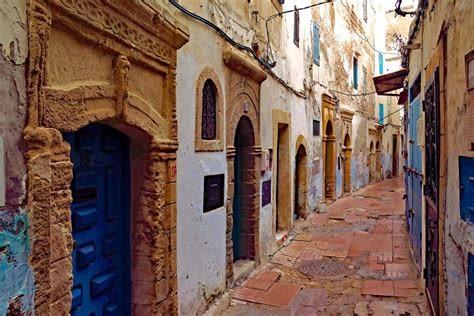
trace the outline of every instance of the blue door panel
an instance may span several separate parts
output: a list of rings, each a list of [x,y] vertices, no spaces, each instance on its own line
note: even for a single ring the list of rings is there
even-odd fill
[[[421,111],[420,97],[418,96],[410,103],[408,113],[408,143],[407,145],[409,150],[408,161],[408,167],[409,169],[406,174],[407,178],[407,192],[408,222],[411,246],[415,255],[415,260],[419,267],[421,267],[422,249],[422,184],[423,180],[422,175],[422,156],[421,149],[418,145],[418,139],[424,135],[418,135],[417,124],[420,117]]]
[[[460,188],[460,204],[461,218],[466,221],[470,223],[474,223],[474,158],[466,157],[459,157],[459,166]]]
[[[65,133],[65,139],[71,144],[71,158],[74,165],[72,186],[73,202],[71,206],[74,246],[72,257],[73,261],[73,281],[71,315],[130,315],[130,219],[129,215],[130,189],[128,142],[126,137],[111,127],[100,125],[89,125],[74,133]]]

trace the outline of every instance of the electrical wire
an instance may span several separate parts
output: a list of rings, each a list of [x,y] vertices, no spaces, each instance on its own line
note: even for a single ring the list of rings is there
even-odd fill
[[[251,54],[268,73],[277,81],[298,96],[305,99],[307,98],[305,91],[297,90],[289,85],[286,81],[279,77],[272,69],[277,64],[274,61],[269,63],[260,58],[251,47],[239,43],[234,40],[226,33],[216,25],[204,18],[186,9],[174,0],[169,0],[170,3],[186,15],[201,22],[210,27],[231,44],[239,49],[246,51]],[[366,93],[354,94],[349,93],[336,90],[317,82],[321,86],[332,92],[351,97],[361,97],[376,94],[375,91]],[[289,10],[270,16],[266,21],[267,34],[269,43],[268,21],[282,14],[290,13],[296,11],[294,10]],[[320,5],[333,2],[335,0],[327,0],[327,1],[295,9],[298,11],[308,9]],[[155,10],[148,3],[144,2],[146,4],[152,9]]]
[[[283,14],[291,13],[296,11],[300,11],[315,7],[323,4],[332,3],[335,1],[333,0],[327,0],[327,1],[314,4],[299,8],[295,7],[295,9],[283,11],[281,12],[277,10],[279,12],[276,14],[271,15],[265,20],[265,24],[267,39],[267,53],[270,59],[270,55],[274,63],[274,61],[273,48],[272,50],[270,39],[270,34],[268,26],[268,23],[273,19],[277,17],[282,17]]]

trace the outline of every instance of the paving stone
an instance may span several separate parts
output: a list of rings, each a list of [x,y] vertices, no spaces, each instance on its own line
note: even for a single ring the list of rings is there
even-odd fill
[[[290,267],[292,267],[296,260],[296,257],[292,257],[277,253],[271,258],[271,262],[274,263]]]
[[[397,279],[403,278],[407,278],[411,276],[412,272],[412,268],[410,264],[396,263],[387,263],[385,266],[386,275],[390,278],[399,278]]]
[[[364,282],[363,280],[362,294],[364,295],[383,296],[394,296],[395,292],[394,291],[394,286],[393,281],[371,280],[365,280]]]
[[[311,241],[312,237],[312,235],[308,233],[301,233],[303,234],[298,234],[295,238],[296,241],[309,241],[307,242]]]
[[[297,285],[282,281],[279,281],[272,286],[266,293],[263,299],[264,303],[273,306],[287,307],[293,300],[298,294],[301,288],[299,285]]]
[[[275,282],[280,278],[281,274],[281,273],[274,271],[262,271],[255,276],[256,279],[268,281]]]
[[[368,261],[370,262],[385,263],[389,263],[393,261],[393,253],[391,252],[387,252],[379,251],[377,252],[370,252],[369,255]]]
[[[311,219],[311,224],[317,226],[324,225],[327,223],[329,216],[326,214],[315,214]]]
[[[257,279],[255,278],[248,278],[242,285],[243,287],[248,288],[255,289],[259,290],[266,291],[274,284],[274,281]]]
[[[385,265],[380,263],[372,262],[370,262],[367,267],[368,267],[369,270],[376,271],[384,271],[385,269]]]

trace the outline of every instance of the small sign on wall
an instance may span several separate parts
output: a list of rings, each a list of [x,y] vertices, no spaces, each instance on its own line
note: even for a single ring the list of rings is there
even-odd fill
[[[210,175],[204,177],[204,198],[203,209],[204,213],[208,212],[221,207],[224,205],[224,174],[220,174],[216,175]]]
[[[0,136],[0,208],[4,207],[5,205],[5,191],[6,193],[5,185],[6,187],[5,181],[6,183],[5,174],[5,159],[4,142],[4,138]]]

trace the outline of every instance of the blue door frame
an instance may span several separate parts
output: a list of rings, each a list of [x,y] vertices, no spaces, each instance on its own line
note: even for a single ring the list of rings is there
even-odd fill
[[[472,225],[474,222],[474,157],[459,157],[460,202],[461,219]],[[468,287],[467,291],[468,295],[468,307],[467,305],[468,315],[474,315],[474,256],[471,252],[468,257],[468,272],[467,281]]]
[[[422,197],[423,199],[422,190],[423,179],[422,172],[422,158],[420,146],[418,146],[418,140],[424,135],[418,135],[417,123],[420,118],[421,110],[420,94],[411,101],[409,106],[408,117],[408,164],[405,175],[407,199],[407,217],[410,240],[416,263],[421,270],[422,264]]]
[[[71,145],[71,158],[74,165],[72,186],[73,200],[71,211],[74,244],[72,257],[73,261],[73,281],[71,315],[130,315],[130,177],[128,145],[127,137],[111,127],[95,124],[85,127],[76,132],[64,134],[65,138]]]

